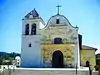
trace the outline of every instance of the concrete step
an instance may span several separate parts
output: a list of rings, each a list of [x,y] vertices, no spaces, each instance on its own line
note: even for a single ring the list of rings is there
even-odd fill
[[[15,71],[11,70],[11,75],[76,75],[76,70],[70,70],[72,69],[68,70],[43,70],[29,69],[16,69],[14,70]],[[89,71],[87,70],[78,70],[77,75],[89,75]],[[93,74],[91,75],[98,75],[98,72],[93,72]]]

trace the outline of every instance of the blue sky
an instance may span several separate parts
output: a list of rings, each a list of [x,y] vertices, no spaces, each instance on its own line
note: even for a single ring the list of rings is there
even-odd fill
[[[79,28],[79,34],[80,32],[83,36],[83,44],[95,47],[99,49],[100,49],[100,32],[99,34],[100,26],[100,0],[0,0],[0,51],[11,52],[21,52],[21,41],[22,23],[22,18],[29,12],[35,8],[37,8],[36,9],[45,22],[46,23],[50,17],[56,14],[57,12],[56,4],[57,5],[59,4],[63,6],[60,9],[60,14],[65,15],[72,25],[75,26],[77,25]],[[100,53],[100,50],[99,50],[95,53]]]

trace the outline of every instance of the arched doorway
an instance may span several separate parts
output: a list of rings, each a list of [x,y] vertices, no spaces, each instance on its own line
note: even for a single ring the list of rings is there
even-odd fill
[[[52,67],[55,68],[63,68],[64,67],[63,60],[63,53],[60,51],[58,50],[54,52],[52,56]]]

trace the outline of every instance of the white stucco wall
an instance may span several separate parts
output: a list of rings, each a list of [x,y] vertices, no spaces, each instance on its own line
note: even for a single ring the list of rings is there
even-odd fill
[[[31,19],[27,20],[22,20],[22,35],[25,34],[25,28],[26,24],[29,24],[29,31],[30,29],[29,34],[31,34],[31,26],[34,22],[36,24],[37,30],[37,34],[41,33],[39,31],[39,29],[44,28],[44,25],[42,21],[40,20],[42,19]]]
[[[43,23],[41,19],[24,19],[26,20],[22,20],[22,38],[21,53],[21,67],[29,67],[27,68],[32,67],[41,67],[42,65],[41,53],[40,44],[40,33],[39,30],[41,25],[43,28]],[[31,26],[34,22],[36,25],[36,29],[37,27],[36,31],[36,35],[31,35]],[[25,28],[26,24],[29,24],[29,35],[25,35]],[[29,44],[31,44],[31,47],[29,47]]]
[[[38,35],[29,36],[31,35],[27,36],[22,36],[22,44],[21,57],[21,67],[41,67],[42,65],[42,61],[41,63],[42,59],[41,61],[41,55],[40,42],[40,36]],[[31,42],[31,47],[29,47],[29,45]]]

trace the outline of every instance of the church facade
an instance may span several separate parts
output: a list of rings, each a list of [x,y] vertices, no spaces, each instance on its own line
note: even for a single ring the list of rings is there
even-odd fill
[[[39,15],[35,9],[34,9],[25,16],[22,20],[22,38],[21,55],[21,67],[30,68],[45,68],[75,68],[77,66],[79,69],[82,65],[84,68],[88,64],[90,63],[91,66],[95,66],[96,62],[95,61],[95,52],[97,49],[95,48],[83,45],[82,44],[82,37],[78,32],[78,27],[76,27],[72,26],[68,20],[65,16],[58,13],[50,18],[46,25],[45,23],[41,17]],[[89,53],[91,54],[88,54]]]

